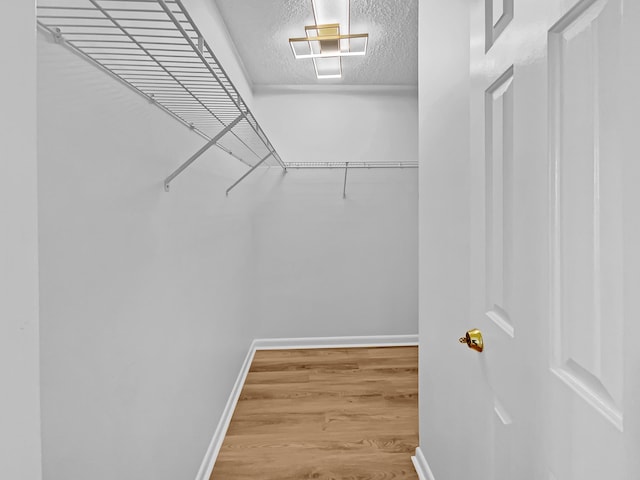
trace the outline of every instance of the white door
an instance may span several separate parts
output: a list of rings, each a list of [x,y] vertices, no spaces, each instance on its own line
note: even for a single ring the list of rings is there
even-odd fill
[[[421,416],[438,415],[440,430],[429,434],[446,439],[451,432],[466,432],[465,438],[440,448],[449,452],[434,459],[424,450],[438,480],[460,478],[460,462],[469,478],[484,480],[636,480],[640,478],[640,344],[637,338],[640,328],[640,147],[640,77],[637,65],[640,57],[640,0],[474,0],[470,1],[470,160],[469,164],[470,216],[469,316],[455,325],[482,330],[486,347],[481,354],[461,348],[458,354],[471,357],[448,365],[420,364],[442,397],[461,395],[460,386],[436,379],[460,375],[460,368],[466,368],[465,411],[420,411]],[[431,343],[430,359],[451,357],[450,338]],[[458,467],[442,465],[458,461]]]

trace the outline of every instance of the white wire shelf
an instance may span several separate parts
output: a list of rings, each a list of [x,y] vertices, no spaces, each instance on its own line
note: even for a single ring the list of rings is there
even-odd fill
[[[180,0],[38,0],[37,9],[38,25],[55,39],[141,95],[207,140],[206,144],[165,179],[164,186],[168,192],[170,182],[187,168],[202,154],[214,144],[251,168],[227,190],[227,194],[259,166],[278,166],[285,169],[345,169],[344,190],[346,196],[347,169],[418,168],[418,162],[292,162],[284,163],[228,76]]]
[[[288,162],[285,164],[288,169],[361,169],[377,169],[392,168],[396,169],[409,168],[418,168],[418,161],[399,161],[395,162],[391,161],[371,161],[369,162]]]
[[[56,39],[120,80],[209,141],[208,146],[216,145],[251,167],[261,165],[286,167],[184,7],[180,0],[38,0],[37,10],[38,24]],[[165,186],[195,159],[198,155],[190,159],[165,181]]]

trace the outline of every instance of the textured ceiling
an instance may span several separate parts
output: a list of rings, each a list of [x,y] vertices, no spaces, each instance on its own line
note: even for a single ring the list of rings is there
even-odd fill
[[[291,37],[304,37],[304,26],[314,24],[311,0],[211,0],[216,2],[253,85],[319,85],[332,84],[357,85],[417,85],[418,13],[418,0],[351,0],[351,33],[369,33],[367,56],[343,58],[343,74],[341,79],[316,79],[313,65],[310,59],[295,60],[287,40]]]

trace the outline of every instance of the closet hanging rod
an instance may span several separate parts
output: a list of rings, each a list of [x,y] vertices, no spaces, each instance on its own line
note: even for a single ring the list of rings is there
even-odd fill
[[[354,162],[350,161],[348,162],[287,162],[286,165],[287,169],[355,169],[378,169],[391,168],[395,169],[412,168],[418,168],[418,161],[382,162]]]

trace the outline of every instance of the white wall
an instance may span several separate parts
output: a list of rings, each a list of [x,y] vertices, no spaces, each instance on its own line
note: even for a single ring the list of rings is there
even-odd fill
[[[4,6],[3,16],[8,19],[0,30],[0,54],[3,64],[0,79],[0,169],[4,182],[0,192],[0,401],[0,478],[33,480],[41,478],[40,413],[39,408],[38,253],[37,212],[36,86],[35,2],[11,2]]]
[[[370,161],[418,161],[418,105],[417,92],[412,89],[358,86],[339,91],[329,88],[319,88],[314,91],[308,87],[270,88],[263,87],[255,91],[254,97],[255,113],[285,162]]]
[[[261,336],[316,336],[394,334],[414,334],[417,330],[417,170],[352,170],[348,173],[347,198],[342,198],[344,170],[292,170],[254,214],[257,234],[254,243],[256,253],[256,316],[261,319]],[[356,87],[337,91],[332,88],[262,87],[254,93],[255,113],[285,162],[370,161],[416,161],[418,157],[417,116],[417,92],[412,89],[380,87]]]
[[[261,178],[259,188],[269,189],[253,214],[254,235],[252,248],[255,258],[253,313],[260,323],[258,337],[297,337],[402,334],[417,334],[418,263],[417,258],[417,170],[371,170],[353,169],[348,174],[346,199],[342,198],[344,170],[290,170],[285,177]]]
[[[171,194],[162,189],[162,179],[203,144],[203,140],[152,105],[73,54],[39,35],[38,94],[42,348],[42,400],[44,473],[47,480],[96,479],[161,479],[194,478],[243,358],[254,335],[242,286],[249,282],[251,238],[250,203],[226,200],[223,190],[245,171],[237,161],[214,149],[173,182]]]
[[[203,143],[202,139],[141,98],[70,52],[39,34],[38,95],[42,353],[43,464],[46,480],[97,479],[192,478],[197,470],[251,339],[258,337],[415,333],[417,328],[417,171],[353,171],[348,187],[348,199],[342,199],[342,172],[291,172],[284,177],[279,169],[257,171],[225,198],[224,190],[247,169],[216,149],[208,152],[172,183],[172,193],[164,193],[161,180]]]

